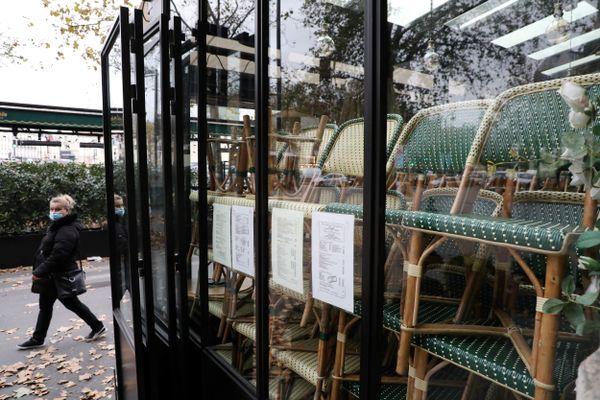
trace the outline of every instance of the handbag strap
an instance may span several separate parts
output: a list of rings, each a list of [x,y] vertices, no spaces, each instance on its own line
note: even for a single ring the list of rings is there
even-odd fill
[[[81,262],[80,244],[80,237],[78,237],[77,244],[77,257],[80,269],[83,271],[82,260]]]

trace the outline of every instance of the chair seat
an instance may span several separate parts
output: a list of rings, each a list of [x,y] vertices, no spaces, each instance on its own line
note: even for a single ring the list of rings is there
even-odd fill
[[[407,227],[461,236],[466,238],[477,239],[495,243],[502,243],[547,252],[558,252],[562,250],[568,235],[583,233],[584,229],[580,226],[561,223],[554,223],[520,219],[512,219],[500,218],[478,215],[452,215],[417,211],[404,213],[403,225]]]
[[[210,314],[218,318],[222,318],[224,316],[223,309],[223,300],[209,300],[208,305],[208,310]],[[246,302],[240,306],[236,311],[234,317],[235,318],[245,317],[253,314],[254,310],[254,304]]]
[[[535,388],[533,380],[519,356],[510,339],[504,337],[482,336],[416,335],[413,339],[413,344],[440,358],[447,360],[478,374],[500,385],[514,390],[526,396],[534,396]],[[556,360],[553,378],[556,389],[556,395],[561,394],[565,386],[575,379],[577,367],[581,360],[582,352],[582,344],[570,342],[557,342]]]
[[[312,349],[315,351],[305,351],[283,350],[277,351],[273,353],[275,357],[278,361],[316,387],[319,377],[317,369],[318,365],[318,343],[319,339],[309,339],[296,342],[296,343],[307,349]],[[323,388],[326,389],[330,379],[325,379],[323,383]]]
[[[208,310],[210,314],[218,318],[219,318],[223,317],[224,313],[223,312],[223,301],[215,300],[213,300],[208,302]]]
[[[461,398],[463,387],[441,387],[430,384],[427,394],[426,400],[457,400]],[[407,388],[407,384],[395,383],[387,383],[381,385],[380,394],[378,399],[385,400],[402,400],[407,398],[406,392]],[[459,384],[466,381],[468,377],[468,373],[452,365],[443,368],[431,378],[435,379],[450,381]],[[343,388],[353,396],[358,398],[360,395],[360,382],[355,382],[347,381],[343,383]]]
[[[382,384],[381,387],[378,399],[383,400],[403,400],[407,398],[406,392],[407,388],[407,384]],[[462,389],[458,388],[431,387],[427,392],[427,400],[457,400],[461,399]],[[348,381],[343,383],[343,387],[351,396],[358,398],[360,397],[360,382],[350,382]]]
[[[294,324],[286,327],[284,331],[274,339],[278,339],[278,343],[285,343],[309,337],[313,327],[301,327],[298,325]],[[256,324],[252,322],[233,322],[233,329],[242,335],[254,341],[256,340]]]
[[[354,215],[355,218],[359,219],[363,219],[363,206],[361,205],[342,203],[329,203],[323,211],[328,212],[342,214],[347,214]],[[409,211],[399,209],[393,209],[387,208],[385,213],[386,223],[394,225],[401,225],[403,216]]]
[[[451,320],[456,314],[458,308],[457,305],[422,301],[419,307],[419,323],[433,323]],[[393,303],[385,304],[383,308],[383,320],[384,328],[397,332],[400,332],[402,321],[400,313],[400,302],[395,302]],[[362,305],[360,300],[355,300],[354,307],[354,311],[355,315],[361,316],[362,310]]]

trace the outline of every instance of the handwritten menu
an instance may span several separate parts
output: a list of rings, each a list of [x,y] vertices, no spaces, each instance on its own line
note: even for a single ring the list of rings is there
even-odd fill
[[[212,234],[213,254],[213,260],[225,266],[231,267],[231,206],[219,204],[213,204],[213,230]]]
[[[232,268],[253,277],[255,268],[254,263],[254,210],[252,207],[232,206],[231,212],[232,246]]]
[[[353,313],[354,294],[353,289],[354,247],[354,217],[351,215],[317,212],[312,214],[312,289],[313,297],[327,303]]]
[[[272,212],[272,274],[274,282],[297,292],[304,293],[303,280],[303,235],[304,213],[299,211],[287,210],[278,208],[274,208]]]

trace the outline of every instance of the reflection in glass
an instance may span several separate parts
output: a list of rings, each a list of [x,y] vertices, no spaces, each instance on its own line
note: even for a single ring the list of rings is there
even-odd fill
[[[123,105],[120,37],[117,37],[108,57],[109,66],[110,96],[110,105],[113,112],[111,118],[111,130],[118,133],[112,135],[113,186],[114,196],[114,208],[107,210],[115,213],[115,222],[114,231],[116,239],[116,249],[117,259],[112,261],[116,266],[118,276],[113,283],[117,288],[120,309],[128,326],[133,330],[133,311],[130,297],[131,289],[131,281],[129,253],[129,234],[128,220],[125,214],[127,200],[125,162],[125,146],[123,133],[122,109]]]
[[[163,143],[161,127],[160,82],[160,49],[157,42],[150,44],[146,50],[144,67],[145,71],[146,132],[148,173],[148,191],[150,230],[150,238],[154,303],[155,312],[160,320],[165,324],[168,320],[168,298],[166,252],[165,197],[163,155]]]

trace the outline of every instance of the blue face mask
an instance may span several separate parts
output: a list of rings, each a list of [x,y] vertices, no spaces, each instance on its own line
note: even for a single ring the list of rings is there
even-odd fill
[[[49,215],[49,219],[53,221],[56,221],[62,218],[63,216],[63,214],[59,212],[50,212]]]
[[[115,208],[115,214],[120,217],[124,216],[125,212],[125,211],[124,207],[120,207],[122,208]]]

